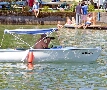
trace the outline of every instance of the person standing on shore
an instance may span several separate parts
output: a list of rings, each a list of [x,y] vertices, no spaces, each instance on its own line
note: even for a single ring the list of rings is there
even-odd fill
[[[81,22],[81,12],[82,10],[81,3],[79,2],[75,9],[76,15],[76,25],[79,25]]]
[[[30,8],[33,6],[34,0],[27,0],[28,4],[29,7],[30,5]]]
[[[82,20],[84,24],[86,23],[88,11],[88,5],[85,4],[85,2],[83,2],[82,7]]]

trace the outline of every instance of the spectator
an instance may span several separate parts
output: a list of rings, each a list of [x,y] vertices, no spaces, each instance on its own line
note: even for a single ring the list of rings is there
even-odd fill
[[[76,25],[76,22],[74,17],[72,17],[72,24]]]
[[[29,6],[32,7],[34,2],[34,0],[29,0],[27,1]]]
[[[85,4],[85,2],[83,2],[82,11],[82,19],[83,23],[85,23],[87,19],[88,9],[88,5]]]
[[[38,0],[40,8],[41,6],[42,8],[42,0]]]
[[[66,7],[66,3],[64,3],[60,5],[60,11],[64,11],[64,10]]]
[[[90,15],[92,14],[88,14],[87,18],[86,16],[86,21],[83,25],[79,25],[78,28],[84,28],[85,29],[92,24],[93,20],[92,16]]]
[[[81,22],[81,12],[82,10],[81,3],[79,2],[75,9],[76,15],[76,25],[79,25]]]
[[[87,19],[86,23],[85,21],[85,26],[82,27],[85,29],[89,26],[90,26],[93,21],[93,19],[91,15],[92,14],[88,14]]]
[[[70,24],[68,25],[72,24],[72,22],[70,18],[68,17],[66,17],[66,24]]]
[[[38,1],[34,1],[33,10],[36,17],[38,17],[39,11],[39,5]]]
[[[75,19],[76,18],[72,17],[72,21],[68,16],[66,19],[66,25],[75,25],[76,24]]]
[[[57,26],[58,30],[59,29],[63,27],[63,24],[62,26],[60,21],[58,21]]]

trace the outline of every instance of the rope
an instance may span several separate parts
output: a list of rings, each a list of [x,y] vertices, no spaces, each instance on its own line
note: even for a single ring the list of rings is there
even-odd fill
[[[2,46],[4,39],[4,33],[2,38],[0,47],[2,47]]]
[[[30,47],[30,49],[33,49],[34,45],[32,46],[28,44],[28,43],[23,40],[21,39],[23,38],[20,38],[17,36],[11,33],[11,35],[18,39]],[[47,33],[46,32],[46,37],[45,36],[42,40],[44,39],[49,35],[47,34],[52,34],[50,33],[55,32],[56,28],[54,29],[53,27],[53,30]],[[3,36],[0,47],[1,47],[4,39],[4,33]],[[41,40],[40,41],[38,41],[35,45],[39,43]]]
[[[23,39],[16,36],[13,34],[12,33],[13,36],[21,41],[30,47],[30,45],[26,42],[23,40],[21,40]]]

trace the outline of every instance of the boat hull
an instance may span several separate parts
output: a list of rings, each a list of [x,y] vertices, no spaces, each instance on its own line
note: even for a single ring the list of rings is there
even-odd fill
[[[5,49],[0,49],[0,62],[27,62],[27,57],[29,52],[33,52],[34,58],[34,62],[91,62],[96,61],[101,52],[101,48],[75,48],[68,47],[64,48],[58,48],[54,49],[56,48],[48,49],[39,49],[25,50],[21,50]]]

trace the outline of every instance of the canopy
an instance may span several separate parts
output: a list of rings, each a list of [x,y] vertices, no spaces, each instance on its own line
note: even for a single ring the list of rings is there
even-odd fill
[[[50,28],[46,29],[21,29],[7,30],[8,29],[4,30],[5,35],[6,34],[48,34],[58,30],[57,28]]]

